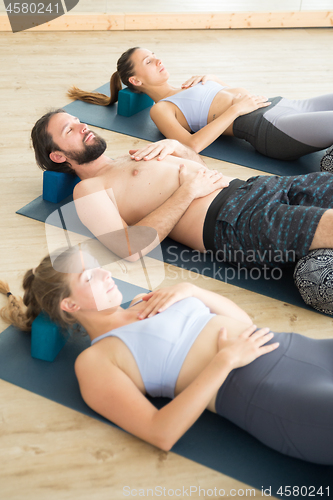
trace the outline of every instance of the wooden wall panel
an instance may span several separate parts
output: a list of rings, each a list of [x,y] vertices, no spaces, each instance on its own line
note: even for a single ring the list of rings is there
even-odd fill
[[[274,28],[326,27],[333,27],[333,10],[328,11],[260,12],[210,12],[172,13],[168,12],[136,13],[84,13],[66,14],[54,20],[32,29],[32,31],[108,31],[137,30],[212,29]],[[11,31],[10,23],[6,14],[0,14],[0,31]]]

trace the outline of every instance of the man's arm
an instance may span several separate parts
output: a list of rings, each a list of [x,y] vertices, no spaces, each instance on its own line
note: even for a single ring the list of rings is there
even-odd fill
[[[141,255],[145,255],[155,248],[173,229],[194,199],[205,196],[220,188],[225,187],[225,182],[222,175],[213,171],[201,169],[196,173],[187,174],[185,166],[180,166],[180,186],[170,198],[132,227],[142,227],[142,243],[138,250],[138,238],[135,243],[131,242],[131,229],[120,215],[117,209],[112,189],[105,190],[98,179],[90,179],[82,181],[75,187],[74,196],[76,210],[81,221],[104,245],[120,257],[130,261],[136,261],[140,258],[139,251]],[[146,238],[147,232],[144,231],[143,227],[155,229],[156,236],[148,245]]]
[[[132,158],[137,161],[144,160],[150,160],[154,158],[158,160],[162,160],[168,155],[172,155],[184,159],[189,159],[205,166],[206,168],[206,165],[198,153],[197,153],[191,148],[182,144],[178,141],[173,139],[166,139],[150,144],[143,148],[136,150],[130,150],[129,152]]]

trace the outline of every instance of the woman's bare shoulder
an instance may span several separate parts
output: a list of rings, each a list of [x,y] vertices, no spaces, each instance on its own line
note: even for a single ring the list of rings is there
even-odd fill
[[[157,102],[151,107],[150,111],[150,115],[151,117],[155,116],[159,116],[160,114],[170,111],[171,113],[175,105],[171,102],[165,101],[163,101],[162,100]]]
[[[80,353],[76,359],[75,364],[75,370],[76,374],[82,370],[84,370],[89,367],[93,367],[93,365],[100,362],[101,354],[99,349],[94,348],[94,346],[90,346]]]

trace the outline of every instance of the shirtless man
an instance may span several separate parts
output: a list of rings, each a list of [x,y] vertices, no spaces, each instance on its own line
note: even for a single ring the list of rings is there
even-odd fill
[[[114,160],[104,154],[106,147],[105,141],[77,119],[61,110],[43,116],[33,128],[32,137],[37,162],[42,169],[65,171],[74,170],[81,180],[74,189],[74,198],[80,219],[104,244],[123,258],[129,257],[116,247],[109,235],[128,226],[146,226],[154,228],[158,235],[158,240],[142,249],[142,254],[146,254],[168,235],[175,240],[193,248],[204,252],[210,244],[216,252],[226,241],[227,249],[240,249],[243,253],[271,248],[280,248],[294,251],[293,258],[280,259],[279,265],[288,265],[307,254],[310,250],[318,248],[333,248],[333,212],[330,208],[333,197],[333,177],[325,172],[293,177],[261,176],[250,179],[235,190],[219,208],[212,219],[207,222],[213,203],[234,185],[233,179],[208,169],[198,155],[190,149],[173,140],[164,140]],[[254,263],[264,265],[261,253]],[[253,265],[253,260],[246,262],[242,264]],[[268,264],[273,265],[267,256]]]
[[[66,113],[56,113],[50,117],[47,129],[56,145],[55,150],[49,153],[50,159],[61,172],[66,161],[82,181],[74,189],[74,201],[84,198],[84,204],[76,203],[79,215],[83,223],[113,251],[112,237],[109,244],[103,236],[128,226],[146,226],[155,228],[160,242],[168,236],[189,246],[204,251],[202,229],[207,209],[218,192],[229,183],[230,178],[226,178],[221,174],[206,167],[198,154],[174,140],[167,140],[159,142],[153,156],[161,153],[158,160],[155,156],[149,161],[134,161],[129,154],[113,160],[104,154],[106,147],[104,140],[91,131],[76,118]],[[36,156],[38,149],[33,131],[32,135]],[[42,161],[37,158],[38,163],[44,162],[43,169],[49,169],[45,164],[45,157]],[[149,247],[142,250],[143,255],[147,253],[153,248]],[[88,151],[97,150],[90,157]],[[87,163],[81,163],[84,158],[88,159]],[[83,158],[78,157],[81,152]],[[93,160],[89,159],[98,156]]]

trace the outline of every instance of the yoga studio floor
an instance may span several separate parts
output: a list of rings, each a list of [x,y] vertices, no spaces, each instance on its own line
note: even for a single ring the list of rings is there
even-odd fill
[[[268,96],[281,95],[292,98],[304,98],[332,92],[333,71],[332,62],[333,41],[331,29],[314,29],[207,31],[95,32],[65,33],[0,33],[1,74],[0,81],[1,105],[1,203],[0,278],[8,281],[14,294],[21,294],[20,284],[25,270],[37,265],[47,252],[44,224],[16,214],[17,210],[40,195],[42,190],[42,173],[36,166],[30,144],[30,131],[35,121],[51,107],[60,107],[70,102],[66,95],[67,88],[73,84],[86,89],[94,89],[107,82],[120,54],[129,47],[139,45],[150,49],[160,56],[173,77],[174,84],[180,84],[193,74],[217,73],[225,81]],[[172,453],[165,453],[119,430],[0,380],[0,500],[63,500],[67,499],[106,500],[123,498],[123,487],[131,483],[131,488],[152,488],[158,485],[172,489],[194,486],[203,488],[246,489],[247,485]],[[267,325],[277,331],[296,331],[312,337],[327,338],[332,335],[332,318],[299,308],[211,279],[197,278],[195,283],[233,299],[249,313],[257,325]],[[101,134],[107,139],[109,156],[115,157],[126,153],[129,148],[144,146],[144,141],[103,130]],[[256,171],[219,161],[207,159],[208,166],[243,179],[255,175]],[[174,271],[167,267],[165,284],[173,283]],[[183,271],[176,279],[195,279],[190,273]],[[0,321],[1,332],[7,327]],[[6,303],[3,296],[0,305]]]

